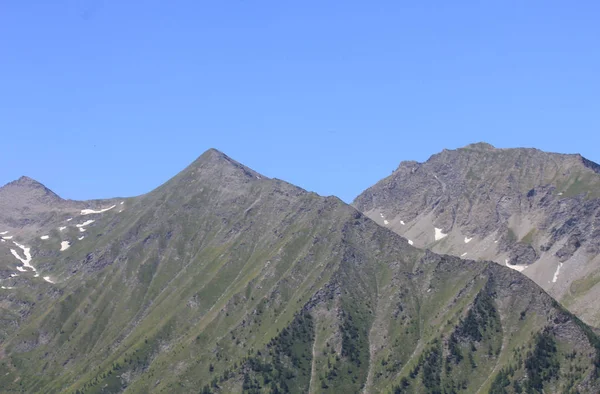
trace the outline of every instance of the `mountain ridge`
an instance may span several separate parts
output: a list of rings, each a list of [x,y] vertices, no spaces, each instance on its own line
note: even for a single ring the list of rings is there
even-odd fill
[[[594,276],[599,263],[594,259],[600,249],[597,232],[598,213],[600,209],[600,178],[597,171],[598,165],[577,154],[547,153],[537,149],[525,148],[496,149],[487,144],[477,144],[454,150],[445,150],[432,156],[424,163],[402,162],[396,171],[359,195],[352,205],[381,224],[408,238],[419,247],[431,247],[435,251],[474,259],[489,259],[522,271],[557,298],[567,302],[572,310],[594,325],[600,323],[600,315],[588,305],[600,289],[586,289],[583,294],[569,286],[588,275]]]
[[[336,392],[495,392],[509,384],[534,390],[596,392],[600,387],[595,357],[600,357],[600,341],[593,332],[527,277],[492,262],[467,260],[415,248],[404,238],[335,197],[323,197],[277,179],[269,179],[210,150],[164,184],[142,196],[89,203],[60,215],[52,214],[32,234],[20,233],[0,246],[0,320],[11,323],[0,325],[0,386],[7,392],[127,393]],[[20,264],[28,252],[33,270]],[[541,364],[536,363],[533,351],[543,355]]]

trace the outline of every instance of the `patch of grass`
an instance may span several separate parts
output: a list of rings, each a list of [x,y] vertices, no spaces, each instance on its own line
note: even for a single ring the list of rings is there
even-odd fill
[[[531,245],[533,243],[534,237],[536,233],[536,229],[534,228],[533,227],[521,240],[521,242],[524,243]]]

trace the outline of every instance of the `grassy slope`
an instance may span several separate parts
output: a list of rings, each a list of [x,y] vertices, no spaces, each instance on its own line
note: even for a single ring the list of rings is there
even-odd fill
[[[571,385],[586,389],[598,388],[592,359],[581,355],[595,354],[595,337],[524,276],[490,263],[480,263],[426,253],[408,246],[405,240],[379,226],[336,199],[318,197],[279,181],[261,180],[239,168],[206,166],[205,161],[191,167],[166,186],[131,203],[125,213],[102,216],[86,233],[87,241],[69,248],[53,266],[57,276],[77,271],[61,285],[59,294],[41,299],[26,322],[3,348],[4,357],[0,363],[0,387],[7,392],[132,392],[286,392],[393,392],[474,392],[494,387],[496,376],[505,372],[510,383],[523,377],[528,350],[536,347],[537,334],[545,330],[557,345],[549,357],[560,364],[558,378],[541,370],[542,386],[548,390]],[[209,172],[210,177],[196,183],[193,172]]]

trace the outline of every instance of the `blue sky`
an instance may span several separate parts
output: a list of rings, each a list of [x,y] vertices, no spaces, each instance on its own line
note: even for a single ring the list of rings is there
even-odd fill
[[[67,198],[81,199],[137,195],[148,191],[170,178],[211,146],[268,176],[280,178],[325,195],[336,195],[347,201],[396,168],[401,159],[423,160],[444,148],[454,148],[482,140],[500,147],[524,146],[568,153],[578,152],[595,161],[600,161],[600,23],[600,3],[592,1],[405,2],[401,1],[263,1],[259,0],[179,1],[110,1],[92,0],[22,1],[10,0],[0,3],[0,70],[2,77],[0,100],[0,185],[27,174]]]

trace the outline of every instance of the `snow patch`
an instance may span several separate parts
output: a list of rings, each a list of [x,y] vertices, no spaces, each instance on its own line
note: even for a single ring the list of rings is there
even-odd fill
[[[408,240],[409,245],[413,245],[413,241],[412,240]]]
[[[86,236],[82,236],[77,238],[79,240],[83,240],[85,237]]]
[[[558,279],[560,268],[562,267],[563,263],[559,263],[553,277],[552,282],[552,283],[556,283]]]
[[[70,242],[68,241],[62,241],[61,244],[60,252],[61,251],[67,250],[70,246]]]
[[[55,282],[51,280],[49,276],[47,276],[43,277],[44,280],[48,282],[54,284],[52,283],[56,283]]]
[[[86,226],[96,221],[94,220],[87,220],[86,222],[79,224],[76,225],[76,227],[81,228]]]
[[[14,289],[14,287],[9,287],[1,286],[2,289],[8,289],[11,290],[9,289]]]
[[[2,239],[1,240],[0,238],[1,242],[6,242],[6,240]]]
[[[40,237],[41,240],[45,240],[49,239],[49,235],[44,235]]]
[[[381,212],[380,214],[380,217],[383,218],[384,218],[384,216]]]
[[[0,232],[0,235],[4,235],[8,233],[10,231],[2,231],[4,232]]]
[[[10,274],[10,277],[15,277],[19,275],[17,274],[14,273]]]
[[[448,234],[443,233],[442,229],[441,229],[434,227],[435,231],[435,237],[434,235],[435,241],[436,241],[440,240],[446,237]]]
[[[18,271],[22,272],[26,272],[27,270],[22,267],[18,266],[19,267],[16,267]]]
[[[564,193],[560,192],[559,191],[558,196],[562,196],[563,194]]]
[[[81,227],[79,229],[80,232],[84,232],[87,230],[85,228]]]
[[[69,218],[65,221],[69,222],[74,218]]]
[[[384,224],[387,225],[389,224],[389,221],[388,220],[384,220]]]
[[[3,240],[10,240],[14,237],[12,236],[5,236],[7,237],[2,237]]]
[[[464,243],[468,243],[474,238],[469,238],[465,236],[464,241]]]
[[[123,205],[124,203],[124,201],[120,202],[120,205]]]
[[[96,210],[89,209],[85,209],[81,211],[81,215],[97,214],[105,212],[116,207],[116,205],[113,205],[109,207],[104,209]]]
[[[462,254],[461,257],[463,257],[467,255],[467,252],[466,252]]]
[[[66,229],[66,226],[62,226],[64,227],[59,227],[59,231],[64,231],[62,230]]]
[[[505,265],[510,268],[517,271],[521,272],[527,268],[527,266],[519,265],[513,265],[509,264],[509,259],[505,259]]]
[[[400,221],[401,225],[405,225],[405,222],[401,220]]]
[[[25,258],[21,258],[18,253],[15,249],[10,249],[13,256],[23,263],[23,266],[30,269],[35,272],[36,270],[30,263],[32,259],[30,251],[32,249],[25,247],[25,246],[13,241],[14,244],[18,247],[22,249],[25,256]],[[21,267],[17,267],[18,270]],[[21,270],[19,271],[23,271],[25,270]]]

